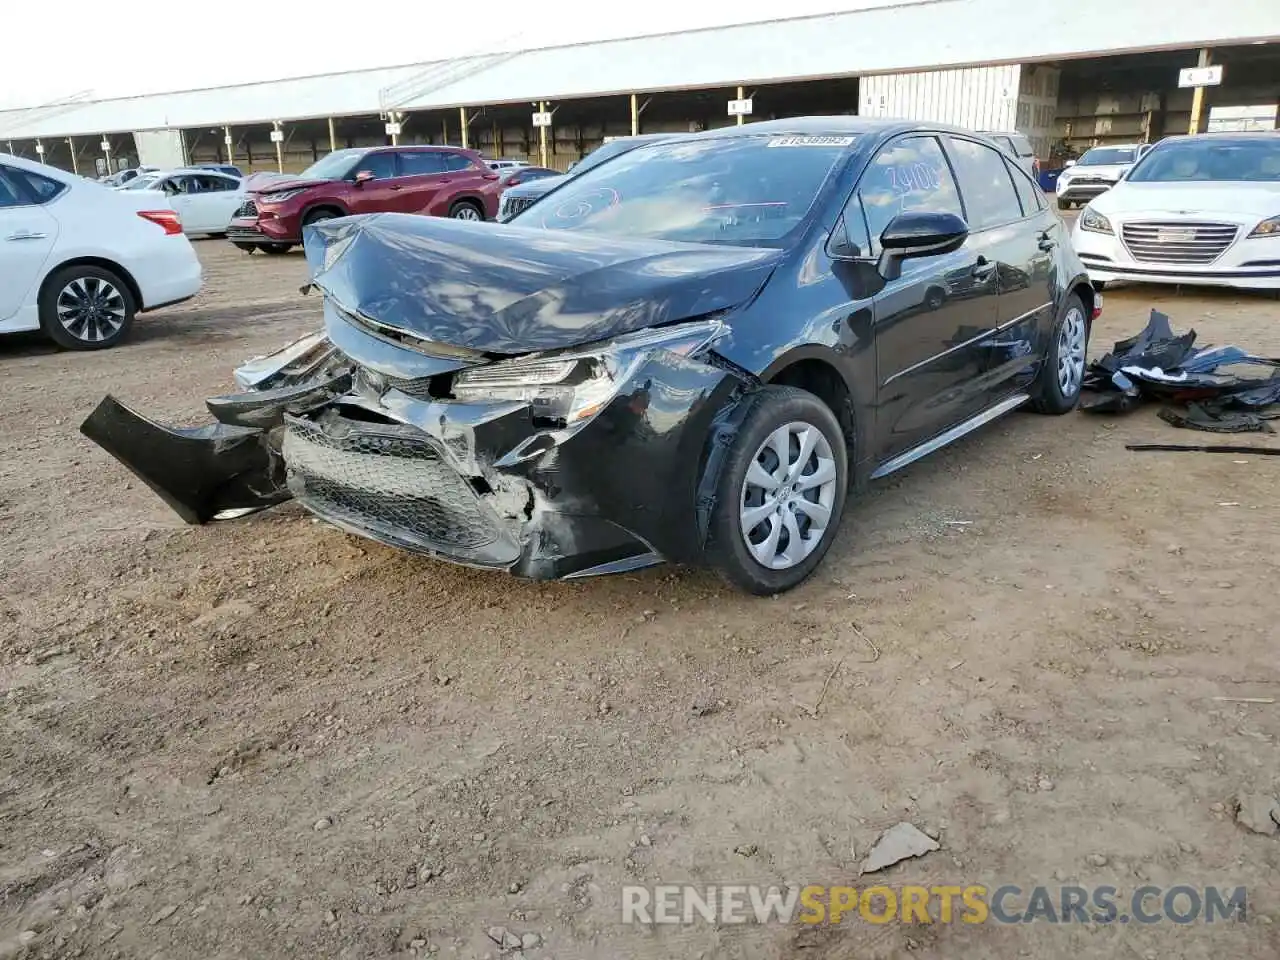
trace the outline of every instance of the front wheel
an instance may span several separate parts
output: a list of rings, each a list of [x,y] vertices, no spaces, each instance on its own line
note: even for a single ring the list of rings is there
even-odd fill
[[[822,561],[834,538],[846,499],[848,458],[844,435],[834,413],[815,395],[794,387],[766,386],[746,402],[752,403],[723,465],[716,492],[716,503],[711,519],[706,555],[710,565],[731,584],[751,594],[766,595],[787,591],[804,581]]]
[[[1083,301],[1077,294],[1071,294],[1065,300],[1055,324],[1051,344],[1042,362],[1040,371],[1032,390],[1032,407],[1036,412],[1053,415],[1067,414],[1077,406],[1084,378],[1089,332],[1089,321]]]

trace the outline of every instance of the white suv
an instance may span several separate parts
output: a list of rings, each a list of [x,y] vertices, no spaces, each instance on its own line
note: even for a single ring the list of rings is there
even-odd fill
[[[0,153],[0,327],[0,333],[40,330],[65,349],[99,349],[115,345],[127,335],[136,313],[184,300],[200,292],[202,268],[175,212],[163,197],[144,191],[115,191],[101,184],[43,165]]]

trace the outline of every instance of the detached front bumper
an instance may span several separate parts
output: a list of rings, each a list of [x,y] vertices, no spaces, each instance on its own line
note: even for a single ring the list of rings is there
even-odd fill
[[[698,562],[705,539],[707,512],[705,475],[718,427],[749,383],[732,371],[659,349],[650,354],[606,406],[587,423],[570,431],[539,424],[530,406],[520,401],[468,402],[430,397],[427,377],[400,379],[393,372],[423,372],[423,355],[346,326],[341,335],[343,346],[375,363],[379,371],[338,353],[294,382],[239,394],[208,402],[218,423],[195,430],[168,429],[139,416],[108,396],[85,422],[81,430],[137,474],[190,524],[237,517],[293,498],[318,516],[352,533],[450,561],[544,580],[616,572],[666,561]]]

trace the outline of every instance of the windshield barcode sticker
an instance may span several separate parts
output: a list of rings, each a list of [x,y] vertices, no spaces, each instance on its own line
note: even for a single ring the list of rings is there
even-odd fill
[[[804,147],[808,146],[825,147],[845,147],[850,146],[855,142],[856,138],[852,136],[790,136],[772,138],[767,145],[771,148],[780,147]]]

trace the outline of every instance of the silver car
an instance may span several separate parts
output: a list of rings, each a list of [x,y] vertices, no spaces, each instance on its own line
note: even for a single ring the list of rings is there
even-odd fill
[[[1082,206],[1113,187],[1136,162],[1151,148],[1151,144],[1121,144],[1095,147],[1089,150],[1077,161],[1067,161],[1066,167],[1059,176],[1056,183],[1057,204],[1060,209],[1068,209],[1074,206]]]

